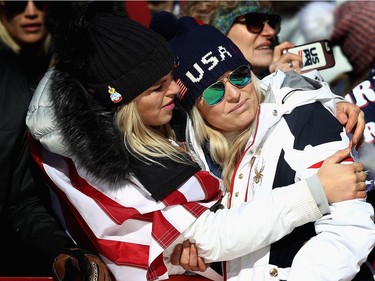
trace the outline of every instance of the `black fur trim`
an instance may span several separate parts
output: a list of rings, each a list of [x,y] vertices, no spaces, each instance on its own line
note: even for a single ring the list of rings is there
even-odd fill
[[[114,185],[123,182],[128,175],[129,169],[129,156],[124,144],[123,137],[117,128],[114,123],[114,112],[105,108],[91,96],[84,86],[76,79],[65,72],[55,69],[51,77],[52,81],[51,86],[51,98],[56,118],[58,128],[61,132],[64,140],[68,145],[72,156],[76,159],[78,166],[84,167],[94,178],[100,181],[104,181]]]
[[[64,142],[68,145],[70,156],[75,162],[78,167],[82,167],[99,183],[105,182],[113,188],[120,186],[128,179],[130,173],[135,175],[156,201],[161,200],[176,189],[197,172],[201,168],[186,156],[186,163],[177,163],[169,159],[161,158],[156,160],[164,166],[156,164],[147,164],[132,156],[127,150],[125,146],[122,133],[117,129],[114,119],[114,112],[104,107],[94,98],[94,94],[87,91],[85,86],[70,74],[55,67],[51,76],[50,97],[55,115],[57,128],[60,132]]]

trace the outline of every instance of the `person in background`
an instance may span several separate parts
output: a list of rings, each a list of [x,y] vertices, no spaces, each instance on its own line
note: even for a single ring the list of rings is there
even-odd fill
[[[45,23],[45,13],[50,3],[46,1],[0,1],[0,56],[9,58],[25,75],[33,93],[39,81],[51,64],[52,54],[52,50],[50,42],[50,38]]]
[[[53,212],[49,206],[49,192],[28,152],[27,137],[28,133],[25,121],[26,113],[34,90],[40,79],[48,69],[52,59],[52,51],[49,35],[45,25],[45,14],[50,2],[42,1],[0,1],[0,145],[1,149],[0,160],[0,212],[2,251],[3,258],[0,268],[0,276],[52,276],[54,272],[59,280],[67,280],[75,275],[83,276],[87,279],[96,274],[100,280],[109,280],[109,273],[102,261],[95,254],[79,249],[56,220]]]
[[[271,2],[267,1],[186,1],[181,12],[181,16],[191,16],[215,27],[230,38],[240,49],[244,55],[253,66],[253,71],[258,77],[262,77],[279,69],[285,71],[294,69],[295,71],[300,72],[302,63],[302,59],[297,55],[285,52],[283,51],[294,46],[291,42],[283,42],[279,44],[277,36],[281,27],[281,17],[271,12]]]
[[[174,77],[181,90],[178,99],[192,118],[187,122],[186,141],[193,155],[199,155],[205,167],[223,178],[224,185],[230,192],[228,206],[235,208],[246,202],[254,202],[260,198],[272,196],[272,192],[305,180],[310,183],[322,161],[339,148],[346,152],[341,159],[344,163],[353,161],[349,155],[351,143],[333,113],[335,109],[334,96],[327,83],[320,83],[291,71],[286,73],[279,71],[266,77],[260,82],[251,71],[251,65],[244,60],[240,60],[243,56],[237,49],[227,43],[227,39],[222,33],[208,25],[200,25],[190,17],[174,18],[170,13],[161,13],[152,19],[150,27],[164,35],[179,59],[179,66],[173,70]],[[314,223],[301,226],[275,243],[265,244],[246,255],[226,262],[225,275],[228,280],[327,280],[351,280],[357,273],[375,244],[375,229],[372,206],[365,202],[365,186],[362,182],[361,196],[344,202],[326,202],[325,216]],[[208,247],[214,235],[195,236],[192,241],[200,250],[199,254],[210,261],[216,261],[220,252],[227,249],[222,245],[213,251]],[[260,210],[251,217],[253,231],[261,235],[256,222],[264,225],[270,223]],[[227,241],[233,253],[243,245],[239,241]],[[281,202],[274,201],[269,205],[263,205],[264,209],[271,208]],[[248,236],[249,240],[256,245],[257,237]],[[238,224],[236,229],[240,233],[244,229]],[[206,229],[214,230],[207,221]],[[187,231],[186,238],[194,228]],[[321,251],[329,254],[322,256]]]
[[[40,167],[51,182],[51,186],[59,200],[55,210],[63,211],[61,219],[77,241],[87,240],[101,255],[117,280],[165,280],[171,275],[186,273],[182,268],[172,266],[169,261],[170,254],[176,244],[184,240],[183,233],[193,226],[200,235],[213,235],[213,251],[230,236],[233,240],[259,244],[266,243],[288,233],[297,226],[314,220],[322,216],[319,205],[304,181],[292,187],[297,190],[291,194],[288,188],[279,189],[272,193],[274,197],[283,198],[275,208],[262,208],[271,198],[258,199],[255,204],[244,204],[236,208],[223,210],[219,208],[222,191],[220,180],[209,172],[202,171],[195,158],[176,142],[175,134],[169,123],[172,117],[175,104],[174,100],[180,89],[173,79],[172,71],[178,62],[166,42],[161,36],[117,11],[105,1],[86,3],[84,11],[71,19],[51,28],[56,49],[56,64],[45,76],[37,90],[30,105],[27,117],[27,124],[34,139],[31,143],[33,154]],[[361,191],[364,172],[353,178],[354,170],[362,168],[360,164],[332,166],[329,160],[320,170],[326,184],[322,195],[324,201],[326,192],[340,190],[338,200],[358,195]],[[270,223],[259,226],[272,233],[264,237],[258,236],[249,217],[261,210],[270,217]],[[223,258],[249,251],[246,243],[242,243],[243,247],[238,253],[222,251]],[[206,220],[221,231],[206,231]],[[336,170],[336,181],[324,172]],[[233,226],[240,223],[245,230],[240,233]],[[349,168],[353,173],[337,173],[342,168]],[[239,57],[239,63],[247,62],[244,57]],[[285,211],[292,216],[279,217]],[[240,53],[237,47],[230,41],[231,46]],[[256,236],[258,241],[253,241],[249,236]],[[274,236],[272,230],[279,227],[278,231]],[[299,207],[305,208],[305,212],[299,212]]]
[[[344,54],[352,66],[352,70],[339,76],[336,80],[331,83],[336,93],[343,95],[347,101],[357,105],[363,110],[365,118],[364,143],[363,148],[357,152],[358,159],[364,164],[365,168],[368,172],[367,185],[369,200],[375,207],[375,111],[375,48],[369,47],[368,42],[375,42],[375,21],[371,19],[375,11],[375,2],[370,1],[366,2],[362,1],[348,1],[338,6],[334,12],[334,24],[332,33],[330,37],[333,44],[341,47]]]
[[[333,16],[332,27],[327,30],[331,32],[327,35],[334,46],[340,46],[343,53],[348,60],[352,67],[351,71],[345,73],[335,81],[330,82],[336,91],[336,93],[344,96],[369,77],[375,64],[375,50],[372,48],[368,48],[367,42],[372,42],[371,40],[375,38],[375,32],[373,28],[374,24],[369,17],[375,10],[375,3],[371,1],[348,1],[337,5],[333,12]]]
[[[295,45],[287,42],[278,43],[277,35],[281,28],[281,18],[279,15],[272,13],[272,6],[270,1],[186,1],[181,11],[181,15],[191,16],[207,24],[211,24],[218,29],[235,43],[252,65],[252,70],[259,78],[263,77],[277,69],[284,71],[294,70],[300,74],[302,61],[300,56],[284,52]],[[359,107],[352,107],[348,102],[342,102],[338,111],[337,117],[343,125],[347,121],[346,114],[342,114],[341,106],[344,111],[354,110],[361,115],[361,121],[357,123],[360,132],[364,125],[364,117]],[[357,150],[363,143],[363,136],[356,135],[352,138],[357,145]],[[311,78],[317,77],[322,80],[320,73],[314,72],[316,75]],[[346,129],[351,129],[353,124],[347,124]],[[338,101],[341,98],[337,96]]]
[[[296,41],[291,40],[299,45],[323,40],[329,40],[332,33],[334,20],[335,20],[333,12],[338,5],[340,5],[340,1],[309,1],[304,4],[300,10],[290,15],[289,23],[295,27],[287,26],[292,29],[295,34]],[[337,94],[341,96],[343,93],[337,93],[332,83],[337,77],[343,73],[351,71],[352,69],[351,65],[343,54],[341,48],[337,45],[331,46],[335,62],[335,66],[325,69],[321,69],[319,72],[325,81],[331,85],[331,89]],[[281,39],[282,34],[280,34]]]

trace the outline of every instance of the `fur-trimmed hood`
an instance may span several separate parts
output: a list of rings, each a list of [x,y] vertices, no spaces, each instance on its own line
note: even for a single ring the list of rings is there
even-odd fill
[[[26,122],[33,137],[51,152],[71,158],[79,169],[83,168],[96,182],[104,182],[116,189],[130,178],[140,183],[157,202],[182,184],[201,169],[194,162],[178,163],[166,158],[159,158],[158,162],[164,165],[145,163],[130,154],[125,147],[123,135],[117,128],[115,124],[113,111],[102,106],[102,104],[91,95],[79,81],[65,72],[55,67],[47,73],[40,83],[29,106]]]
[[[80,82],[65,72],[53,68],[45,76],[39,85],[30,106],[26,121],[32,135],[36,139],[52,152],[74,159],[77,165],[83,167],[97,179],[107,181],[114,184],[122,181],[127,177],[129,170],[129,156],[124,145],[123,137],[114,124],[114,112],[105,108],[92,98]]]

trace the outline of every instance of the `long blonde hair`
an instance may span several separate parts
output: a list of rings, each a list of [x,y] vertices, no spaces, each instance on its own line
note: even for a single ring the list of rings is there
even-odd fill
[[[228,190],[230,188],[230,184],[236,165],[240,158],[250,137],[253,133],[255,127],[256,121],[255,119],[250,126],[232,135],[230,139],[226,137],[219,131],[205,121],[199,111],[196,105],[194,105],[190,113],[194,129],[196,140],[202,147],[207,140],[210,144],[210,155],[214,161],[222,167],[222,177],[224,185]],[[259,79],[252,72],[252,81],[259,103],[263,102],[265,95],[261,88]]]
[[[158,127],[150,127],[145,125],[140,115],[135,101],[133,100],[128,104],[118,108],[115,114],[115,122],[120,131],[124,136],[124,142],[130,153],[139,159],[145,162],[149,162],[162,165],[154,158],[161,158],[166,157],[174,161],[181,163],[185,163],[189,162],[186,152],[174,142],[176,138],[174,132],[169,124]]]

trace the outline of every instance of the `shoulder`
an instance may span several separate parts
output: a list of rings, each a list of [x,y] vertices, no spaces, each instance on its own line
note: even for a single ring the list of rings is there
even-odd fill
[[[324,105],[319,102],[315,102],[309,104],[303,105],[296,108],[289,114],[284,115],[284,118],[291,132],[295,137],[295,145],[299,146],[298,143],[303,147],[308,143],[314,146],[329,142],[341,140],[341,134],[343,131],[343,127],[331,112],[324,107]]]
[[[50,87],[51,77],[53,70],[49,70],[45,75],[40,82],[36,90],[30,103],[26,118],[26,123],[33,137],[40,142],[51,151],[65,156],[69,155],[67,147],[61,136],[59,131],[58,131],[54,112],[50,98],[51,92]]]

